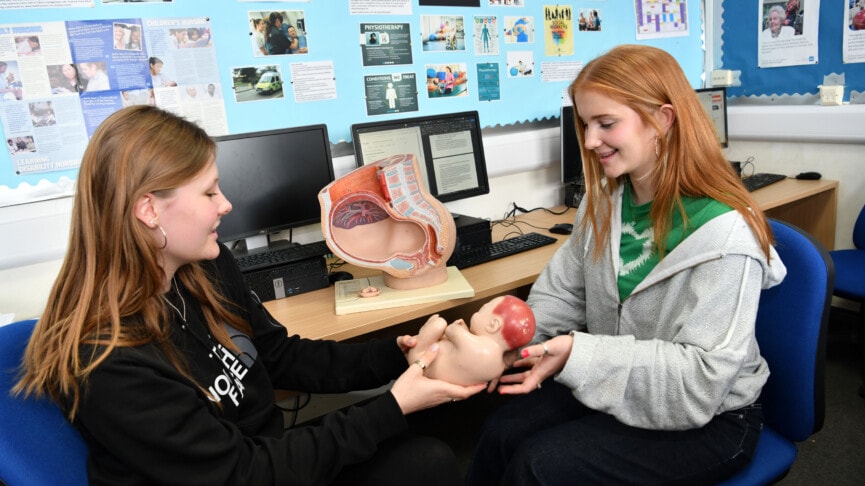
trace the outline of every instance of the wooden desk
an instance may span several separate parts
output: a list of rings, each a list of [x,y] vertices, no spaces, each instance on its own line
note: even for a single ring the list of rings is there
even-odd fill
[[[518,216],[516,226],[524,232],[534,231],[556,237],[559,242],[502,259],[461,270],[476,292],[473,298],[450,300],[337,316],[334,311],[334,289],[331,287],[265,303],[265,307],[293,334],[298,334],[306,338],[345,340],[384,330],[412,320],[423,319],[435,313],[442,313],[459,306],[470,308],[470,304],[483,302],[495,296],[526,290],[536,279],[557,248],[566,240],[567,236],[550,234],[546,229],[558,222],[573,222],[576,210],[562,206],[552,209],[557,215],[539,211]],[[838,181],[804,181],[788,179],[754,192],[753,196],[768,216],[792,223],[811,233],[829,249],[834,247],[835,220]],[[493,239],[499,240],[518,228],[496,225],[493,229]],[[358,278],[374,274],[370,269],[347,266],[343,268]],[[471,311],[466,309],[459,317],[469,318]]]
[[[769,217],[793,224],[811,234],[829,250],[833,250],[835,237],[838,186],[840,182],[829,180],[806,180],[786,179],[760,189],[752,193],[758,205]]]

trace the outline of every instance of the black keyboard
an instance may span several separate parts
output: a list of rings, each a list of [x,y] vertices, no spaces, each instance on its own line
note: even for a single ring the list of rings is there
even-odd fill
[[[455,266],[459,269],[465,268],[484,263],[508,256],[554,243],[558,241],[556,238],[536,233],[527,233],[518,236],[479,247],[477,246],[462,250],[451,256],[447,263],[447,266]]]
[[[244,273],[298,261],[314,257],[324,256],[331,253],[324,240],[306,244],[298,244],[270,250],[258,253],[253,253],[239,256],[235,255],[238,265]]]
[[[778,182],[787,178],[785,175],[772,173],[756,173],[742,179],[742,181],[748,191],[752,192],[769,185]]]

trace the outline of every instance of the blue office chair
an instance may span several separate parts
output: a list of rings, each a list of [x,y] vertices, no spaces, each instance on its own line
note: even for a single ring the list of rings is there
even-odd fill
[[[10,395],[11,388],[17,380],[18,367],[36,320],[25,320],[0,327],[0,483],[4,482],[10,486],[25,485],[29,486],[84,485],[88,483],[86,468],[87,448],[80,435],[69,423],[55,404],[47,399],[21,399]]]
[[[865,207],[863,207],[858,216],[853,229],[853,239],[854,249],[833,250],[829,252],[837,270],[834,293],[838,297],[860,303],[859,315],[860,334],[865,332]],[[860,386],[859,394],[865,397],[865,378]],[[859,346],[865,346],[861,337]],[[863,358],[865,358],[865,347],[863,347]]]
[[[865,302],[865,207],[862,208],[853,227],[853,239],[854,249],[835,250],[829,252],[837,270],[834,291],[834,295],[846,299],[862,303]],[[863,318],[861,322],[865,322],[865,306],[860,310],[860,314]]]
[[[798,455],[796,442],[802,442],[822,428],[825,410],[824,375],[826,332],[834,278],[834,265],[825,248],[810,235],[792,225],[774,220],[770,221],[776,240],[776,249],[787,268],[787,275],[781,284],[762,292],[756,322],[756,335],[761,354],[769,364],[770,376],[762,391],[761,398],[764,414],[764,426],[754,458],[745,469],[721,485],[762,485],[774,482],[786,475]]]

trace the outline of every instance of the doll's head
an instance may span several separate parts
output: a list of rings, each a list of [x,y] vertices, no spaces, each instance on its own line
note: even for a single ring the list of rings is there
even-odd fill
[[[535,329],[535,320],[533,312],[526,302],[512,295],[505,295],[491,300],[479,309],[471,318],[471,331],[475,334],[485,333],[490,334],[500,334],[509,349],[515,349],[528,343],[534,335]]]

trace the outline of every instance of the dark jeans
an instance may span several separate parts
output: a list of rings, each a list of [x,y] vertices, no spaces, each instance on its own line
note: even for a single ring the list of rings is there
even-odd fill
[[[526,395],[514,397],[486,419],[467,477],[468,485],[535,485],[590,484],[689,485],[714,484],[734,474],[749,462],[756,447],[762,426],[762,407],[757,404],[719,415],[702,428],[683,431],[652,431],[624,425],[611,416],[587,408],[575,400],[569,389],[549,379],[541,389]]]
[[[415,486],[461,485],[463,480],[455,454],[445,442],[435,438],[407,434],[382,443],[374,457],[367,462],[345,468],[333,484],[349,486],[369,485],[382,486],[402,486],[408,484]]]

